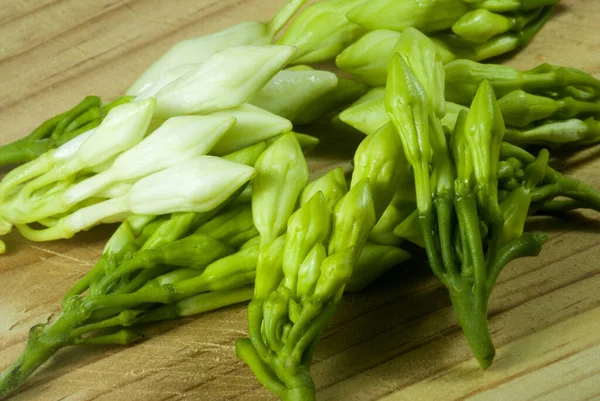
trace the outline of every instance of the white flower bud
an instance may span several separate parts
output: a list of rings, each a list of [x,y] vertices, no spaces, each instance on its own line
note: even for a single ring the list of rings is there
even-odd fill
[[[130,209],[134,214],[161,214],[177,212],[202,212],[212,210],[223,202],[256,174],[254,168],[211,156],[201,156],[194,159],[148,176],[137,182],[128,193]]]
[[[73,161],[81,168],[89,167],[100,164],[114,156],[130,148],[141,141],[145,134],[153,113],[156,104],[155,100],[153,98],[142,101],[127,103],[116,107],[110,111],[104,120],[84,142],[79,149]]]
[[[272,138],[278,135],[291,131],[293,127],[291,121],[247,103],[235,108],[216,112],[209,115],[214,116],[229,116],[234,117],[237,121],[234,127],[228,131],[218,143],[213,148],[210,153],[216,155],[224,155]]]
[[[245,22],[219,32],[206,36],[185,40],[178,43],[171,48],[142,74],[132,86],[127,90],[127,94],[134,96],[140,94],[147,89],[166,72],[174,67],[186,64],[198,64],[203,62],[215,53],[219,51],[233,46],[254,45],[266,45],[271,43],[272,38],[267,28],[264,24],[257,22]]]
[[[162,88],[156,95],[157,105],[156,114],[160,117],[169,117],[186,114],[203,114],[236,107],[246,102],[254,96],[277,72],[283,68],[295,53],[295,48],[291,46],[243,46],[226,49],[216,53],[192,71]]]

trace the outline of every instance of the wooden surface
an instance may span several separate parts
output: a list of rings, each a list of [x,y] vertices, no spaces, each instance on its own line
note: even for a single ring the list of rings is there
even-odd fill
[[[580,401],[600,398],[600,219],[584,219],[585,214],[549,221],[535,221],[530,228],[547,230],[551,237],[540,257],[511,264],[503,273],[490,302],[490,325],[499,355],[488,372],[479,371],[459,330],[445,291],[421,266],[405,266],[361,294],[346,297],[341,308],[317,349],[312,371],[318,385],[318,400],[366,401],[371,400],[559,400]],[[44,119],[70,107],[89,93],[112,99],[121,93],[152,61],[178,40],[215,31],[245,20],[270,15],[282,1],[255,0],[0,0],[0,145],[24,135]],[[63,350],[33,376],[14,400],[100,400],[104,401],[123,400],[270,400],[274,397],[261,388],[248,369],[235,358],[233,341],[246,333],[245,311],[241,305],[195,318],[155,326],[156,335],[134,346],[74,348]],[[66,241],[41,244],[26,242],[13,232],[7,239],[9,254],[0,257],[0,370],[7,366],[22,350],[30,326],[49,319],[57,312],[62,294],[94,264],[113,227],[100,228]],[[573,66],[600,76],[600,3],[596,0],[566,0],[531,45],[508,63],[524,68],[547,62]],[[589,150],[567,164],[573,174],[600,188],[598,150]]]

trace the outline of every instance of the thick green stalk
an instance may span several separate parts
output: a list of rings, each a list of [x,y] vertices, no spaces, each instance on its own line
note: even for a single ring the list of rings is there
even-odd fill
[[[452,290],[449,291],[451,301],[461,327],[469,345],[479,364],[483,369],[487,369],[491,364],[495,356],[495,349],[489,331],[487,317],[487,297],[482,297],[475,295],[469,286],[465,286],[462,291]]]
[[[73,343],[75,339],[68,333],[74,328],[84,323],[88,316],[81,307],[80,303],[75,298],[67,306],[64,312],[58,317],[56,321],[49,325],[41,324],[33,327],[30,332],[28,341],[25,349],[21,356],[0,376],[0,396],[6,396],[23,384],[23,383],[31,374],[60,349]]]

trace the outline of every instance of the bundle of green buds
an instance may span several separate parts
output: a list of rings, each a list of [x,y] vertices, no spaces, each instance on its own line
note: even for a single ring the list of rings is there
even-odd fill
[[[413,168],[417,206],[417,221],[421,228],[421,238],[432,271],[447,288],[460,324],[477,360],[483,368],[488,368],[496,354],[487,328],[487,304],[495,282],[504,266],[515,258],[538,255],[545,240],[544,235],[524,233],[524,224],[529,213],[566,211],[578,207],[587,207],[599,210],[599,193],[591,187],[563,176],[548,166],[548,152],[542,149],[537,158],[517,146],[502,142],[505,128],[501,107],[495,96],[492,84],[486,80],[481,81],[468,111],[460,111],[451,136],[447,136],[441,128],[444,114],[444,69],[435,45],[424,35],[415,30],[403,33],[390,67],[390,73],[386,90],[385,109],[401,137],[406,156]],[[405,218],[404,229],[412,236],[415,229],[406,229],[410,218]],[[393,233],[401,234],[399,226]],[[566,196],[570,200],[555,200]]]
[[[552,66],[544,64],[528,71],[519,71],[507,66],[490,64],[482,64],[467,60],[456,60],[445,65],[445,79],[446,113],[442,119],[442,124],[453,131],[458,115],[470,105],[481,82],[487,80],[499,97],[498,104],[506,125],[505,141],[521,146],[574,147],[592,145],[600,140],[600,81],[587,73],[572,68]],[[339,119],[365,134],[369,135],[390,121],[384,106],[386,91],[382,86],[372,89],[353,104],[339,114]]]
[[[515,145],[506,142],[502,144],[500,154],[499,177],[499,199],[503,202],[512,196],[515,189],[525,186],[529,186],[528,192],[531,197],[529,214],[548,213],[552,214],[566,212],[574,209],[585,208],[600,211],[600,195],[597,190],[581,181],[565,176],[548,165],[549,154],[547,150],[543,149],[539,152],[537,158],[525,150]],[[535,170],[538,178],[534,179],[530,178]]]
[[[410,255],[392,245],[384,245],[367,242],[372,230],[397,193],[410,168],[402,153],[399,137],[391,125],[364,140],[356,151],[353,172],[349,191],[340,170],[334,170],[304,188],[308,177],[307,165],[293,136],[284,136],[272,145],[261,157],[256,165],[257,175],[253,183],[252,205],[255,224],[260,234],[261,242],[257,268],[254,296],[249,306],[249,338],[237,342],[237,354],[249,365],[262,383],[281,398],[288,400],[310,400],[315,398],[315,387],[309,372],[312,354],[320,336],[337,308],[346,285],[353,289],[360,289],[393,266],[407,259]],[[370,266],[374,258],[382,259],[377,268]],[[272,208],[276,200],[280,207]],[[294,212],[299,198],[300,207]]]
[[[181,212],[158,216],[134,215],[126,219],[107,243],[102,257],[86,276],[69,291],[64,298],[62,312],[52,324],[35,326],[31,331],[29,340],[22,356],[0,376],[0,397],[16,389],[44,362],[64,346],[90,344],[126,344],[141,339],[144,329],[133,325],[195,314],[251,299],[259,243],[251,240],[258,234],[253,225],[250,204],[246,202],[234,203],[242,190],[238,190],[217,208],[199,212]],[[229,163],[253,165],[267,145],[262,142],[225,156],[223,160]]]
[[[394,48],[403,30],[410,27],[416,28],[427,34],[432,39],[445,63],[456,59],[483,60],[504,54],[524,46],[545,23],[549,16],[554,0],[518,5],[513,2],[505,2],[507,8],[493,7],[487,2],[469,2],[461,0],[396,1],[392,0],[367,1],[361,6],[354,8],[348,15],[349,20],[371,30],[335,57],[337,66],[362,81],[373,86],[385,86],[389,63],[394,52]]]
[[[492,91],[487,83],[483,83],[464,122],[456,125],[450,145],[439,128],[444,110],[444,72],[440,56],[435,47],[424,35],[413,33],[392,60],[386,95],[386,109],[402,140],[407,158],[413,167],[419,223],[430,267],[436,276],[449,290],[452,303],[464,333],[477,359],[483,368],[488,368],[495,354],[487,326],[487,303],[496,277],[505,263],[518,256],[538,254],[544,240],[543,236],[530,235],[501,241],[505,227],[497,197],[497,167],[504,126]],[[491,234],[489,239],[484,239],[481,232],[482,221]]]
[[[64,296],[62,313],[52,324],[36,326],[32,329],[28,343],[21,357],[0,376],[0,395],[8,394],[19,387],[40,365],[63,347],[90,344],[128,344],[143,338],[145,323],[194,315],[251,299],[254,293],[253,286],[259,261],[261,239],[253,218],[253,207],[241,188],[216,208],[202,212],[182,212],[159,216],[133,215],[126,219],[107,243],[102,257],[93,269]],[[287,243],[284,236],[279,237],[263,258],[262,279],[257,281],[259,291],[279,276],[269,276],[269,263],[280,266],[283,249],[291,253],[304,238],[304,225],[313,219],[313,212],[320,211],[329,216],[337,203],[347,192],[347,184],[342,170],[338,168],[306,186],[296,185],[302,207],[295,215],[296,239]],[[397,247],[367,243],[357,262],[351,279],[347,280],[349,290],[360,290],[387,270],[408,259],[411,255]],[[262,161],[257,167],[260,173],[275,160],[289,161],[287,149],[292,145],[299,164],[294,176],[305,176],[306,166],[295,135],[290,133],[272,143],[266,153],[267,143],[261,142],[224,156],[225,161],[253,166],[260,157]],[[319,278],[319,265],[314,264],[304,266],[300,287],[307,293],[313,291],[315,276]],[[267,176],[267,182],[256,182],[258,193],[264,194],[263,187],[272,185]],[[286,220],[280,220],[272,224],[286,225]],[[379,262],[376,269],[372,269],[373,259]],[[321,287],[330,281],[323,277]],[[329,225],[327,218],[319,223]],[[323,328],[328,319],[321,319]]]
[[[592,144],[600,140],[600,81],[592,76],[577,69],[544,64],[527,71],[519,71],[507,66],[488,64],[482,64],[466,60],[456,60],[446,65],[446,99],[466,106],[472,101],[476,88],[483,80],[488,80],[499,98],[498,103],[507,126],[506,136],[505,140],[518,145],[537,145],[554,147],[563,145],[579,146]]]
[[[416,28],[430,35],[446,61],[458,58],[482,60],[504,54],[524,46],[545,23],[549,16],[551,7],[557,0],[520,1],[514,0],[482,1],[452,0],[428,0],[424,1],[406,0],[326,0],[314,4],[304,9],[285,31],[277,43],[297,46],[298,50],[294,63],[318,63],[336,58],[337,65],[343,70],[372,85],[384,85],[388,65],[398,33],[409,27]]]

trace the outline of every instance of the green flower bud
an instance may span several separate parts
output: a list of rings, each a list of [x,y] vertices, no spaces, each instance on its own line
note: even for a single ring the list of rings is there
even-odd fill
[[[401,223],[394,229],[394,234],[398,237],[409,241],[425,249],[425,244],[424,242],[420,224],[419,223],[419,214],[418,210],[416,210],[411,214]]]
[[[559,118],[564,118],[573,117],[579,114],[600,114],[600,103],[594,102],[587,102],[574,100],[573,98],[553,99],[543,96],[532,95],[520,90],[516,90],[502,97],[498,102],[500,108],[506,124],[516,127],[525,127],[534,122],[552,117]]]
[[[298,269],[298,277],[296,293],[299,298],[312,295],[321,273],[321,266],[327,255],[325,247],[322,243],[317,243],[308,254]]]
[[[343,251],[347,248],[352,247],[354,253],[360,252],[364,243],[375,224],[376,220],[373,198],[368,179],[364,179],[353,186],[347,194],[339,201],[334,210],[333,217],[333,225],[327,254],[332,255]],[[360,255],[354,254],[355,259]]]
[[[344,250],[328,256],[322,263],[321,268],[321,273],[315,288],[313,297],[323,303],[327,302],[338,294],[344,287],[352,275],[353,268],[356,256],[356,251],[353,246]]]
[[[445,82],[444,69],[440,55],[434,43],[426,36],[418,30],[413,28],[407,28],[402,33],[393,51],[398,52],[405,60],[417,79],[423,87],[428,100],[428,105],[433,114],[440,118],[445,115],[445,103],[444,94]]]
[[[470,146],[465,134],[468,111],[461,111],[456,122],[455,128],[451,136],[450,145],[455,166],[456,166],[457,178],[465,180],[466,182],[470,182],[473,174],[473,157]]]
[[[282,267],[283,259],[283,251],[286,241],[284,236],[280,237],[261,248],[256,268],[255,291],[255,299],[266,299],[268,295],[277,289],[283,277],[283,271]]]
[[[500,209],[504,222],[501,233],[500,240],[500,244],[503,245],[519,238],[523,233],[526,220],[530,211],[530,206],[532,199],[531,192],[545,179],[548,166],[549,154],[547,150],[541,150],[536,159],[525,168],[524,172],[523,183],[515,189],[510,192],[500,205]]]
[[[291,24],[279,40],[277,44],[291,45],[299,48],[293,63],[315,63],[332,59],[350,44],[356,41],[365,31],[362,27],[349,21],[345,16],[346,12],[365,0],[328,0],[313,4],[302,11]]]
[[[319,192],[323,194],[326,200],[329,212],[333,212],[335,206],[342,197],[348,192],[348,188],[344,174],[343,168],[335,168],[319,178],[307,184],[300,196],[300,205],[303,206]]]
[[[478,1],[478,7],[487,9],[494,12],[502,12],[525,11],[558,3],[559,0],[484,0],[482,1]]]
[[[400,32],[409,27],[413,27],[425,32],[443,30],[451,27],[469,8],[467,4],[461,0],[369,0],[347,12],[348,19],[370,30],[383,29],[388,29]]]
[[[449,132],[453,132],[455,129],[459,115],[462,111],[468,112],[468,108],[458,104],[450,102],[446,102],[446,114],[441,120],[442,125],[448,128]]]
[[[301,148],[305,153],[308,152],[316,147],[320,142],[320,140],[316,137],[310,135],[298,133],[295,132],[293,133]]]
[[[485,9],[477,9],[465,13],[452,27],[453,32],[466,40],[476,43],[483,43],[495,36],[508,31],[515,25],[515,18],[510,18],[503,15],[493,13]]]
[[[490,212],[497,204],[497,177],[500,149],[504,133],[504,121],[492,88],[488,81],[483,81],[474,99],[465,123],[465,136],[469,145],[471,154],[473,158],[473,167],[474,175],[480,189],[480,200]]]
[[[385,88],[374,88],[348,108],[339,114],[339,118],[345,123],[355,128],[365,134],[370,135],[376,132],[390,121],[390,119],[385,109],[385,105],[384,101],[386,94]]]
[[[505,133],[505,141],[521,146],[532,145],[536,145],[548,147],[557,147],[562,145],[577,146],[581,146],[594,143],[598,141],[600,137],[600,121],[593,118],[589,118],[583,121],[578,119],[570,119],[562,121],[553,121],[530,127],[522,130],[508,126]]]
[[[259,143],[249,146],[224,156],[222,158],[229,161],[249,166],[254,166],[259,157],[263,153],[267,146],[265,142],[259,142]]]
[[[342,70],[356,77],[371,86],[385,86],[387,80],[388,68],[396,44],[401,35],[398,31],[382,30],[375,30],[366,34],[353,44],[349,46],[341,53],[336,57],[336,65]]]
[[[301,207],[291,216],[287,226],[286,241],[283,256],[283,267],[285,278],[284,283],[292,292],[296,292],[296,286],[298,278],[298,270],[302,262],[311,250],[316,244],[325,242],[328,238],[331,231],[331,215],[328,209],[327,201],[322,193],[318,191],[306,204]]]
[[[354,160],[354,170],[352,176],[351,187],[357,184],[364,179],[369,179],[374,203],[376,217],[377,221],[388,206],[395,194],[399,185],[410,172],[410,165],[404,155],[401,141],[393,125],[388,123],[374,134],[366,137],[361,143],[355,153]]]
[[[397,202],[394,200],[387,208],[370,233],[368,239],[372,243],[382,245],[399,245],[403,240],[394,234],[394,229],[406,219],[409,215],[415,211],[417,205],[413,202]]]
[[[261,236],[264,244],[271,242],[285,231],[288,219],[291,215],[294,209],[300,193],[308,181],[308,168],[300,147],[293,134],[287,133],[277,140],[261,155],[255,166],[256,170],[256,177],[253,181],[252,206],[252,211],[255,225]]]
[[[523,77],[522,73],[508,66],[492,64],[482,64],[467,60],[455,60],[445,65],[446,83],[446,100],[464,105],[469,105],[473,99],[479,87],[480,83],[486,80],[492,82],[497,96],[501,96],[513,90],[505,92],[502,87],[507,87],[514,86],[514,82],[520,82]]]
[[[427,102],[427,96],[422,86],[407,63],[402,56],[396,53],[392,61],[387,85],[385,104],[386,110],[401,138],[406,157],[412,166],[415,178],[418,208],[422,213],[428,213],[431,207],[431,191],[429,179],[429,167],[432,157],[429,135],[429,124]]]

